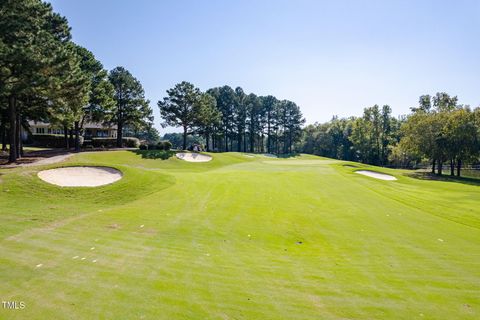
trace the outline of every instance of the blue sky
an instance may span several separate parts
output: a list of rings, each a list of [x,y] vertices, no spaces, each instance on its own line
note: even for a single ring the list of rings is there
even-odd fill
[[[92,51],[108,70],[123,65],[142,82],[155,114],[157,129],[160,121],[156,102],[165,95],[165,91],[176,83],[184,80],[192,82],[203,90],[220,85],[241,86],[245,91],[263,95],[271,94],[281,99],[289,99],[300,105],[308,123],[328,121],[333,115],[345,116],[360,115],[365,106],[389,104],[396,115],[408,113],[410,107],[416,105],[420,94],[444,91],[459,97],[459,102],[476,107],[480,105],[480,1],[389,1],[227,0],[220,1],[154,0],[52,0],[54,10],[67,17],[72,28],[73,40]],[[161,129],[161,133],[172,130]]]

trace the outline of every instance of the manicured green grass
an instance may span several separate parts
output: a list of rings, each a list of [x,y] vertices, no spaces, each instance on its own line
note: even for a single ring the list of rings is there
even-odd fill
[[[42,147],[35,147],[31,146],[27,146],[22,149],[26,152],[33,151],[41,151],[52,150],[52,148]]]
[[[480,313],[480,187],[474,183],[414,179],[405,172],[364,166],[350,167],[344,162],[311,156],[276,159],[258,155],[248,157],[239,153],[213,154],[214,160],[204,163],[188,163],[172,157],[167,160],[143,158],[141,153],[119,151],[80,154],[59,165],[106,165],[120,169],[125,177],[115,184],[98,188],[61,188],[46,184],[36,177],[37,168],[0,170],[0,300],[24,301],[27,307],[22,310],[0,310],[0,319],[479,319]],[[353,173],[361,168],[394,174],[398,181],[382,181]]]

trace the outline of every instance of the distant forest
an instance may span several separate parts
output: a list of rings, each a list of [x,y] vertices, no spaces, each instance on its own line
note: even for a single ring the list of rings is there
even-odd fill
[[[477,163],[479,155],[480,109],[458,104],[458,98],[443,92],[432,95],[422,95],[417,106],[411,108],[411,114],[393,118],[391,106],[385,105],[381,106],[376,105],[364,109],[363,116],[343,118],[334,117],[326,123],[317,123],[302,127],[305,121],[299,107],[293,102],[286,100],[280,100],[272,96],[258,96],[254,94],[246,94],[239,86],[235,89],[226,86],[209,89],[204,93],[188,82],[182,82],[166,92],[168,96],[158,102],[164,125],[183,127],[183,133],[165,135],[164,139],[170,140],[174,145],[184,149],[193,143],[206,144],[206,150],[225,152],[231,151],[284,154],[306,153],[338,159],[360,162],[373,165],[406,168],[415,168],[429,166],[433,172],[441,175],[446,165],[452,175],[460,176],[462,167]]]
[[[376,105],[365,109],[362,117],[339,118],[334,116],[331,121],[306,126],[303,130],[301,141],[296,145],[296,151],[345,160],[356,161],[374,165],[410,168],[414,168],[427,162],[431,166],[432,172],[436,172],[441,175],[446,164],[450,170],[450,175],[461,175],[461,168],[466,164],[474,164],[478,162],[479,152],[480,114],[480,108],[472,109],[468,106],[458,104],[458,98],[445,93],[438,93],[433,96],[427,95],[421,95],[418,106],[411,108],[411,114],[397,118],[391,116],[392,110],[387,104],[382,107]]]

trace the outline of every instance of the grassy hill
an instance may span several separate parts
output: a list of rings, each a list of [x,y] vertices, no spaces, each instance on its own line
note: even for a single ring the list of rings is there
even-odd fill
[[[212,154],[215,160],[205,163],[189,163],[173,158],[167,160],[147,159],[139,152],[118,151],[79,154],[60,165],[102,165],[115,167],[124,173],[123,179],[114,184],[98,188],[60,188],[41,181],[36,175],[39,168],[0,169],[0,300],[24,301],[27,307],[22,310],[0,310],[0,319],[477,319],[480,315],[480,187],[474,183],[424,180],[409,177],[406,171],[383,169],[306,155],[287,159],[274,159],[259,155],[251,156],[236,153]],[[356,169],[371,169],[395,175],[398,181],[383,181],[355,174]]]

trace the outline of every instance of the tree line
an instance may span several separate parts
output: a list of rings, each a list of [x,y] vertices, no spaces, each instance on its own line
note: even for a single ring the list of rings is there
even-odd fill
[[[280,100],[272,96],[259,96],[252,93],[246,94],[240,86],[234,89],[229,86],[215,87],[203,92],[192,84],[184,81],[167,90],[167,96],[157,102],[164,126],[172,126],[182,128],[183,139],[182,148],[187,149],[187,136],[196,134],[204,137],[207,151],[214,151],[263,152],[280,154],[293,153],[295,144],[301,139],[302,127],[305,121],[299,107],[294,102],[287,100]]]
[[[458,104],[458,98],[442,92],[434,95],[422,95],[417,106],[413,107],[409,115],[396,118],[392,116],[392,110],[389,105],[367,107],[361,117],[335,118],[326,123],[318,123],[301,128],[305,122],[300,109],[294,102],[245,92],[241,87],[220,86],[203,91],[185,80],[167,91],[167,95],[157,103],[163,121],[162,126],[182,127],[182,148],[187,149],[187,138],[193,135],[202,137],[208,151],[266,152],[280,154],[302,152],[384,166],[413,167],[428,160],[433,171],[442,174],[445,165],[449,166],[451,175],[460,175],[462,166],[478,162],[479,155],[480,109]],[[129,71],[121,66],[107,72],[91,51],[71,41],[71,31],[66,19],[53,11],[52,6],[39,0],[0,0],[0,138],[2,150],[9,148],[9,161],[14,163],[22,154],[21,131],[29,129],[28,121],[48,122],[63,129],[66,148],[72,139],[76,150],[80,150],[80,137],[87,121],[117,126],[117,147],[123,147],[123,134],[133,135],[148,140],[159,140],[159,133],[153,126],[153,115],[141,83]]]
[[[117,146],[122,147],[122,134],[126,128],[135,131],[152,131],[153,120],[152,111],[141,84],[129,71],[120,66],[108,72],[90,51],[71,41],[71,30],[66,19],[53,11],[52,6],[39,0],[1,0],[0,6],[0,137],[4,152],[9,144],[9,161],[13,162],[23,155],[21,135],[22,128],[29,131],[28,120],[48,122],[64,129],[65,143],[68,149],[68,134],[75,137],[75,150],[80,150],[80,136],[86,121],[109,124],[116,124],[118,129]]]
[[[472,109],[468,106],[458,104],[458,98],[443,92],[433,96],[425,95],[420,96],[418,106],[412,107],[410,114],[396,118],[391,115],[392,111],[388,104],[380,108],[378,105],[364,109],[363,117],[335,118],[328,122],[309,125],[304,128],[302,138],[298,148],[304,152],[338,159],[356,161],[376,165],[412,168],[427,161],[431,166],[432,172],[441,175],[445,164],[450,167],[450,175],[460,176],[462,165],[476,163],[479,156],[480,108]]]

